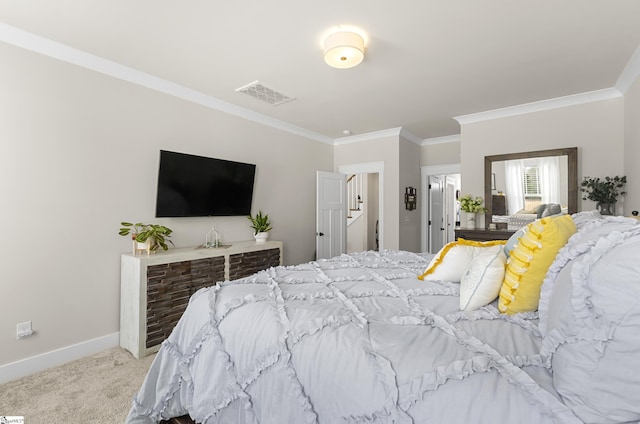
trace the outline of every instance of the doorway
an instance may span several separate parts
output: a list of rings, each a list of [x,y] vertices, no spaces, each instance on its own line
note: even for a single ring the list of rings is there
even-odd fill
[[[347,217],[347,253],[351,253],[372,250],[379,250],[379,238],[378,234],[379,216],[379,205],[378,201],[379,191],[379,173],[348,174],[347,179],[348,212]]]
[[[448,165],[426,166],[421,168],[422,192],[422,216],[423,228],[421,236],[421,250],[425,252],[436,253],[447,243],[455,240],[455,228],[459,221],[459,203],[457,199],[461,185],[460,168],[459,164]]]
[[[347,228],[347,253],[366,250],[379,250],[384,248],[384,213],[383,209],[384,201],[384,162],[367,163],[339,166],[337,171],[349,177],[357,174],[362,188],[360,196],[360,217],[355,221],[350,222]]]

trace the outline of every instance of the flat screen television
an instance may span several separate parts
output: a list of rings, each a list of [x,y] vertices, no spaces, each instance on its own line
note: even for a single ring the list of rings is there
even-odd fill
[[[256,165],[219,159],[161,150],[159,163],[158,184],[156,203],[156,217],[185,217],[250,215],[251,209]]]

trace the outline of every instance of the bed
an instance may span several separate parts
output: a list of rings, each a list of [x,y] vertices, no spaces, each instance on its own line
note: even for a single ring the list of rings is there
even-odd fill
[[[178,325],[161,347],[132,406],[126,423],[154,423],[188,415],[197,423],[534,423],[637,422],[640,418],[640,378],[628,370],[640,370],[640,254],[640,226],[636,220],[612,217],[602,218],[596,212],[572,215],[575,232],[558,250],[544,275],[533,312],[501,313],[502,286],[499,299],[468,308],[469,280],[482,283],[491,270],[477,268],[478,253],[470,259],[454,255],[453,247],[434,255],[399,251],[363,252],[292,266],[273,268],[239,280],[223,282],[195,293]],[[493,258],[502,258],[502,273],[518,245],[493,245]],[[437,263],[440,271],[463,272],[462,282],[442,280],[426,273]],[[480,285],[471,288],[473,296],[485,289]],[[484,245],[477,250],[487,253]]]

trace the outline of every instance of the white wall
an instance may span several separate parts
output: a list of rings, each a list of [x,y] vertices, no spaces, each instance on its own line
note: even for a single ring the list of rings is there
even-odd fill
[[[154,219],[158,151],[164,149],[257,164],[253,210],[261,209],[270,214],[274,228],[271,238],[284,241],[284,259],[287,264],[300,263],[313,259],[315,238],[315,170],[333,170],[333,147],[235,117],[14,47],[0,43],[0,168],[2,240],[0,244],[0,298],[3,304],[0,325],[0,365],[117,332],[119,328],[119,253],[130,251],[131,241],[117,234],[120,220],[149,221],[165,224],[175,231],[173,239],[177,247],[194,246],[203,242],[206,231],[215,223],[227,242],[251,239],[252,234],[245,217],[170,219]],[[19,341],[15,339],[16,323],[32,320],[36,335]]]
[[[640,211],[640,168],[639,164],[640,158],[640,77],[635,82],[625,94],[624,100],[625,116],[625,133],[624,156],[624,173],[627,177],[627,183],[625,189],[627,193],[624,197],[624,213],[628,216],[635,210]]]
[[[341,166],[380,162],[384,162],[384,173],[382,182],[384,193],[384,209],[382,214],[383,224],[383,249],[400,249],[419,252],[420,242],[420,207],[412,211],[406,211],[404,204],[404,191],[406,186],[412,186],[419,189],[420,177],[420,146],[406,139],[400,135],[385,135],[378,138],[372,137],[362,141],[340,144],[334,147],[334,165],[337,170]]]
[[[367,174],[367,197],[368,201],[367,216],[367,224],[368,228],[367,237],[367,250],[377,250],[376,239],[376,222],[379,218],[379,175],[376,173]]]
[[[415,252],[420,252],[420,230],[421,204],[418,198],[415,210],[407,210],[404,201],[405,187],[414,187],[419,197],[420,189],[420,146],[401,137],[399,141],[399,159],[400,163],[399,190],[400,197],[396,200],[399,210],[399,226],[400,232],[399,249]]]
[[[461,145],[460,141],[451,141],[451,142],[423,145],[420,149],[420,166],[444,165],[460,163],[460,153]]]
[[[399,249],[399,212],[396,201],[399,197],[399,152],[397,136],[386,136],[376,139],[338,145],[334,147],[334,165],[336,170],[341,166],[377,162],[384,162],[384,180],[382,181],[385,201],[382,214],[384,222],[383,231],[383,249]]]
[[[362,251],[367,250],[366,242],[367,228],[366,216],[364,214],[360,216],[347,227],[347,253],[361,252]]]
[[[462,192],[482,196],[484,192],[484,156],[529,151],[569,147],[578,147],[578,178],[580,183],[584,176],[608,176],[621,175],[623,171],[624,125],[624,101],[621,97],[612,99],[478,122],[461,124],[461,152]],[[580,196],[578,210],[595,209],[595,203],[590,201],[582,201]]]

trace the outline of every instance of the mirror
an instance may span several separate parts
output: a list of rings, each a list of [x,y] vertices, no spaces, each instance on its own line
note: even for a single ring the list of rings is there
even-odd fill
[[[487,229],[492,220],[494,206],[492,196],[501,192],[505,195],[504,204],[505,215],[512,214],[527,207],[527,194],[518,193],[515,196],[508,196],[507,186],[514,186],[508,182],[510,173],[515,172],[513,166],[519,166],[519,175],[523,175],[524,192],[528,191],[524,181],[535,181],[540,186],[540,180],[544,180],[544,172],[538,170],[550,168],[560,181],[560,185],[555,194],[551,194],[551,198],[559,197],[556,201],[548,200],[549,193],[544,193],[546,203],[558,203],[567,208],[568,214],[577,213],[578,194],[577,147],[572,148],[565,148],[497,155],[485,156],[484,174],[485,194],[484,192],[485,206],[488,210],[485,216],[485,225]],[[543,189],[537,189],[538,197],[537,202],[542,202]],[[511,197],[511,208],[506,200]],[[508,166],[506,161],[514,161]],[[521,209],[516,207],[516,205],[522,205]],[[530,170],[536,168],[534,172]]]

